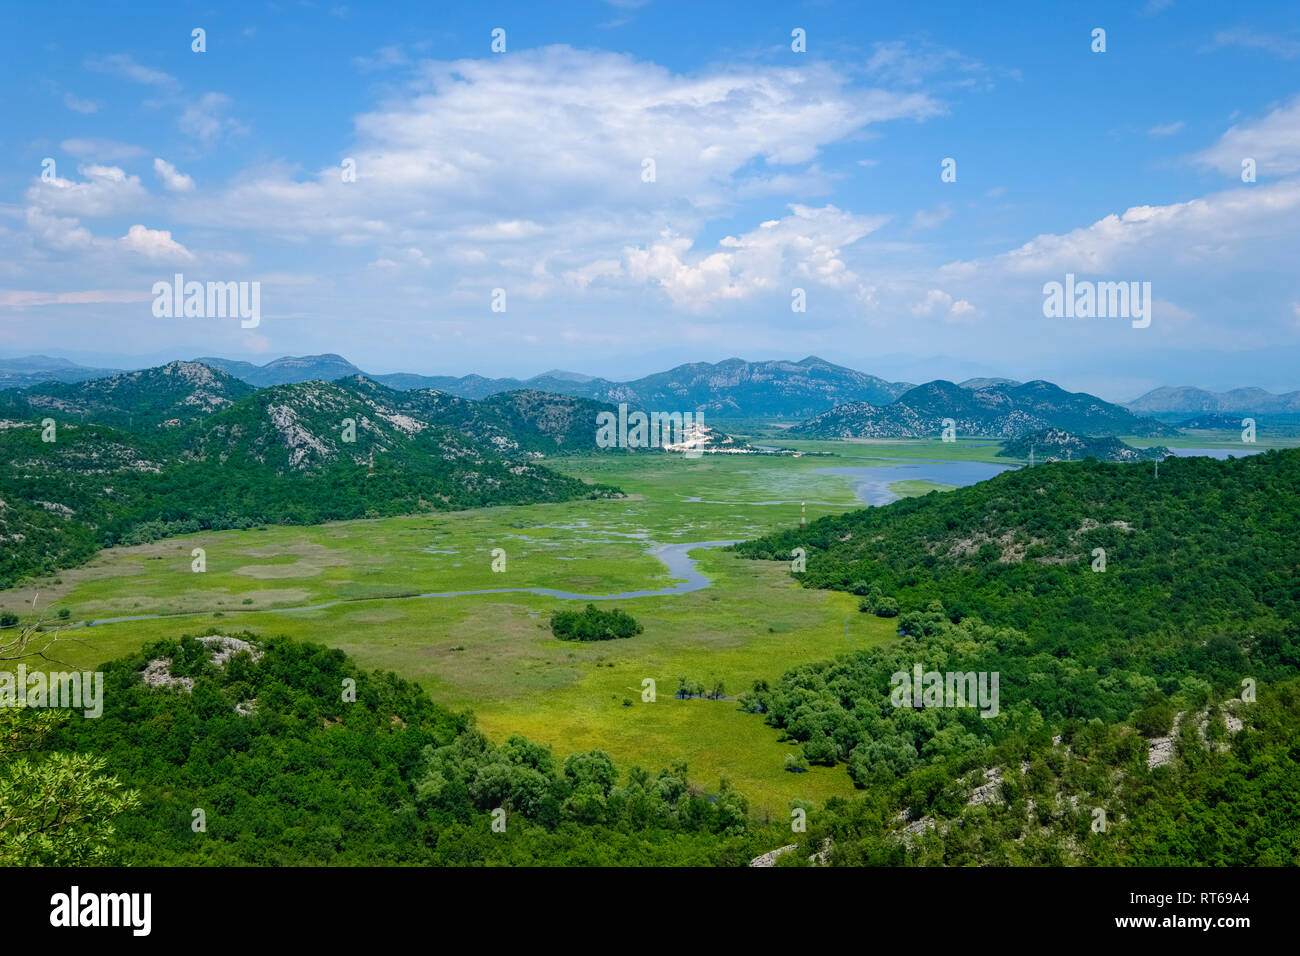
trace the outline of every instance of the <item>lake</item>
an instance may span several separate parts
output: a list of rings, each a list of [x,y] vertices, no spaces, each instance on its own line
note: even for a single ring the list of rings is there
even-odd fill
[[[874,460],[901,464],[866,466],[852,466],[817,469],[815,473],[840,475],[848,478],[855,495],[862,501],[872,506],[887,504],[898,499],[898,495],[889,490],[889,485],[902,480],[918,480],[958,487],[972,485],[1018,466],[1002,465],[982,462],[880,458]]]

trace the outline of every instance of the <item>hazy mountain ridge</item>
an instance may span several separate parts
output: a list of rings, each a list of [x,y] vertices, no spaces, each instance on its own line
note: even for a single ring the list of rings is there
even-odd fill
[[[115,374],[122,370],[87,367],[63,359],[40,355],[0,359],[0,389],[24,388],[51,382],[73,383]]]
[[[1142,415],[1167,414],[1235,413],[1252,413],[1300,414],[1300,391],[1277,394],[1255,387],[1240,388],[1222,392],[1217,392],[1191,386],[1157,388],[1124,405],[1131,410]]]
[[[0,416],[27,418],[47,415],[57,418],[77,419],[121,427],[190,424],[232,405],[254,392],[254,387],[225,372],[199,363],[178,361],[156,368],[120,373],[77,383],[45,383],[36,387],[0,392]]]
[[[476,375],[459,377],[427,377],[402,374],[371,376],[377,380],[396,387],[427,387],[474,399],[523,388],[582,397],[612,404],[626,403],[643,409],[699,412],[717,417],[748,417],[802,418],[822,412],[841,402],[857,400],[888,402],[912,386],[908,383],[894,383],[810,356],[798,362],[784,361],[750,362],[736,358],[717,363],[691,363],[622,383],[568,372],[551,372],[528,379],[491,379]]]

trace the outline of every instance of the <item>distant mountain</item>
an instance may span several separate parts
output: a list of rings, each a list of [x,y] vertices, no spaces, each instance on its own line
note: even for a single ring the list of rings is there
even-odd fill
[[[25,418],[51,416],[57,419],[81,420],[123,428],[191,424],[235,403],[255,390],[248,384],[222,371],[194,362],[173,362],[157,368],[121,373],[77,383],[49,383],[31,388],[0,391],[0,417]]]
[[[942,431],[944,419],[953,419],[957,434],[1015,438],[1048,428],[1058,428],[1075,434],[1162,436],[1177,434],[1172,428],[1085,393],[1069,393],[1051,383],[1040,380],[1014,386],[1002,385],[969,390],[950,382],[939,380],[910,389],[889,405],[879,406],[861,402],[842,405],[789,429],[789,436],[835,438],[860,437],[883,438],[910,438],[937,437]]]
[[[959,387],[975,390],[1001,385],[1014,386],[1023,384],[1015,380],[1003,378],[985,378],[971,378],[959,383]]]
[[[471,374],[460,378],[398,374],[371,376],[376,380],[395,388],[433,388],[466,398],[480,399],[511,390],[528,389],[582,397],[615,405],[621,403],[649,410],[703,412],[705,416],[805,418],[849,401],[889,402],[912,386],[908,383],[894,383],[813,357],[796,362],[784,361],[750,362],[734,358],[718,363],[692,363],[623,383],[561,371],[552,371],[524,380],[511,378],[493,379]]]
[[[121,370],[85,367],[64,359],[38,355],[0,360],[0,389],[25,388],[51,382],[73,383],[115,374]]]
[[[209,357],[192,360],[219,369],[255,387],[264,387],[313,381],[332,381],[354,375],[363,374],[361,370],[337,354],[330,353],[313,356],[284,356],[260,367],[249,362]]]
[[[1114,437],[1091,437],[1077,436],[1058,428],[1049,428],[1007,441],[998,456],[1028,460],[1032,453],[1035,463],[1064,460],[1082,461],[1090,457],[1102,461],[1127,463],[1145,461],[1162,461],[1172,453],[1166,446],[1138,448],[1129,445]]]
[[[1255,387],[1236,389],[1224,392],[1215,392],[1195,387],[1159,387],[1126,404],[1127,408],[1140,415],[1195,415],[1201,413],[1255,413],[1300,414],[1300,390],[1277,395]]]
[[[696,362],[623,384],[634,393],[641,404],[646,408],[699,410],[719,417],[765,416],[788,418],[806,418],[845,402],[862,401],[880,403],[891,401],[911,387],[908,383],[894,383],[811,356],[797,362],[783,361],[749,362],[735,358],[714,364]]]
[[[1241,413],[1231,414],[1207,413],[1176,422],[1174,426],[1182,430],[1235,431],[1241,429],[1243,418]]]
[[[538,378],[548,378],[579,383],[583,383],[593,381],[595,377],[579,373],[556,369],[541,373]]]

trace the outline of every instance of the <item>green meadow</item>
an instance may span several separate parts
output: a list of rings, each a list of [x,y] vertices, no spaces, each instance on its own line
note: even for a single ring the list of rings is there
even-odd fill
[[[552,459],[548,465],[584,480],[614,484],[629,494],[622,499],[508,507],[408,517],[201,534],[101,552],[91,564],[0,593],[0,609],[52,620],[65,607],[70,616],[52,653],[62,662],[87,669],[161,638],[219,630],[288,635],[339,647],[367,667],[391,670],[420,683],[440,704],[474,713],[480,727],[497,740],[515,732],[552,745],[558,755],[600,747],[620,762],[656,769],[684,759],[694,780],[711,789],[724,776],[749,796],[756,813],[784,814],[792,798],[818,802],[853,790],[843,767],[787,773],[782,759],[795,750],[757,716],[740,712],[734,699],[759,679],[772,680],[794,665],[895,639],[895,622],[858,613],[854,596],[799,588],[786,564],[745,561],[717,548],[692,552],[710,585],[699,591],[614,601],[645,626],[635,638],[590,644],[561,643],[549,634],[549,613],[576,601],[522,592],[421,598],[419,593],[540,587],[594,595],[667,588],[677,581],[646,549],[649,544],[745,539],[799,522],[804,501],[808,520],[860,506],[844,477],[814,473],[858,456],[982,458],[996,443],[805,443],[801,456],[708,455],[696,460],[659,454]],[[726,688],[724,700],[675,699],[679,678]],[[896,495],[922,494],[941,486],[909,479],[891,486]],[[82,622],[154,614],[170,617],[81,626]],[[192,570],[194,548],[204,551],[205,571]],[[642,699],[653,680],[655,701]]]

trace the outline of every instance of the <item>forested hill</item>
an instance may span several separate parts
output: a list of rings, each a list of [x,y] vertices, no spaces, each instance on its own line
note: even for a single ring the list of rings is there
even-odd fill
[[[1027,460],[1032,454],[1037,462],[1064,460],[1077,461],[1093,458],[1103,461],[1128,463],[1146,461],[1162,461],[1173,453],[1166,446],[1133,447],[1112,436],[1094,437],[1074,435],[1062,429],[1050,428],[1005,441],[997,456]]]
[[[819,520],[808,527],[736,546],[744,555],[790,562],[794,547],[807,549],[804,586],[843,589],[862,595],[861,611],[898,619],[899,640],[889,645],[800,666],[743,696],[741,704],[799,743],[802,761],[844,765],[866,795],[850,803],[831,802],[801,843],[801,853],[832,845],[831,863],[1248,865],[1300,863],[1300,677],[1300,553],[1294,531],[1300,518],[1300,449],[1220,461],[1204,458],[1168,459],[1155,477],[1153,465],[1064,462],[1010,472],[974,486]],[[1000,675],[1000,707],[989,718],[962,706],[899,706],[890,698],[894,674],[922,671]]]
[[[709,781],[709,798],[689,783],[684,763],[658,771],[617,765],[599,749],[565,756],[517,735],[496,744],[474,729],[472,717],[453,715],[432,702],[420,688],[390,673],[364,671],[337,649],[244,633],[164,641],[105,665],[104,711],[97,719],[20,707],[0,710],[0,756],[45,723],[62,723],[26,755],[34,762],[10,803],[31,811],[0,819],[0,865],[94,862],[145,865],[741,865],[782,839],[782,825],[751,822],[746,799],[724,782]],[[74,786],[46,793],[69,755],[94,755],[98,773],[81,772]],[[129,797],[111,816],[102,806]],[[43,826],[43,841],[30,831]]]
[[[48,382],[26,389],[0,391],[0,418],[53,418],[57,421],[91,422],[119,427],[149,429],[169,421],[179,425],[191,424],[234,404],[254,392],[252,387],[223,371],[193,362],[173,362],[161,367],[116,374],[83,382],[69,383]]]
[[[1300,621],[1300,549],[1294,533],[1300,518],[1300,450],[1271,451],[1238,459],[1172,458],[1160,464],[1158,478],[1151,463],[1060,462],[1006,472],[973,486],[820,519],[803,531],[793,530],[736,546],[744,555],[788,560],[794,546],[808,549],[803,586],[846,589],[871,585],[897,598],[902,610],[921,609],[937,598],[955,615],[977,615],[1065,641],[1078,639],[1094,646],[1164,628],[1244,627],[1251,620]],[[1094,549],[1105,549],[1105,572],[1093,572]]]

